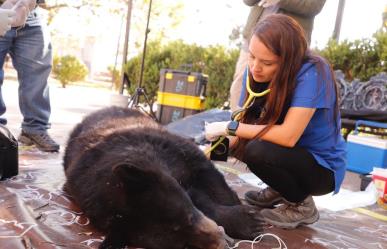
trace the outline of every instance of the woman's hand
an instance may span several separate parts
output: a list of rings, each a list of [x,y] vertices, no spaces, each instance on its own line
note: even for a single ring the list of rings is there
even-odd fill
[[[13,20],[11,25],[12,27],[16,27],[23,26],[25,23],[27,19],[28,15],[31,10],[33,10],[36,5],[36,0],[6,0],[1,6],[1,8],[14,10],[17,13],[13,16]]]
[[[206,139],[210,141],[214,141],[221,136],[225,136],[228,135],[227,130],[228,123],[231,121],[225,121],[221,122],[205,123],[205,135]]]
[[[0,9],[0,36],[3,36],[7,31],[11,29],[11,25],[14,17],[15,15],[15,11],[6,9]]]

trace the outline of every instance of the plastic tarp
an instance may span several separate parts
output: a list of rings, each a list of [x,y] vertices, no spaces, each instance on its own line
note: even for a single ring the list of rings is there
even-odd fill
[[[212,122],[225,121],[230,120],[231,114],[232,112],[218,109],[212,109],[207,111],[203,112],[190,116],[189,116],[166,125],[166,127],[170,132],[195,141],[198,144],[205,144],[204,128],[205,122]]]
[[[62,189],[65,179],[62,165],[63,149],[58,153],[43,153],[28,147],[19,147],[19,175],[4,181],[0,182],[0,249],[50,248],[69,248],[73,249],[98,248],[103,238],[103,234],[95,230],[81,211],[71,200]],[[266,225],[263,232],[273,234],[282,240],[288,249],[353,248],[382,249],[387,248],[387,211],[375,205],[360,209],[353,209],[336,212],[326,209],[320,209],[320,220],[315,224],[308,226],[302,226],[293,230],[285,230]],[[203,132],[204,122],[220,121],[229,119],[229,112],[218,110],[213,110],[201,114],[201,118],[191,117],[169,125],[168,129],[194,139]],[[224,174],[227,182],[238,194],[242,198],[246,191],[259,189],[241,179],[240,175],[250,173],[244,165],[234,164],[231,157],[228,163],[216,163],[217,168]],[[259,243],[252,247],[250,243],[241,243],[237,248],[242,249],[261,248],[286,248],[283,246],[279,247],[279,242],[273,236],[265,236]],[[60,142],[62,149],[66,142],[67,135],[73,127],[73,122],[57,124],[57,129],[52,129],[51,133]],[[347,174],[345,185],[353,185]]]
[[[20,174],[17,176],[0,183],[0,249],[39,248],[69,248],[73,249],[90,248],[97,248],[104,236],[94,229],[81,211],[62,190],[65,179],[62,167],[62,153],[47,154],[34,150],[22,148],[20,154]],[[376,205],[361,209],[365,214],[352,209],[336,212],[325,209],[320,209],[320,220],[315,224],[308,226],[303,226],[293,230],[284,230],[267,225],[264,229],[264,233],[271,233],[283,240],[288,248],[356,248],[379,249],[386,248],[387,228],[387,212]],[[258,188],[241,179],[240,175],[249,173],[244,165],[234,164],[231,160],[227,163],[216,162],[217,168],[224,174],[228,184],[238,193],[241,199],[246,191]],[[277,240],[270,236],[265,236],[263,240],[253,248],[280,248]],[[252,248],[249,243],[243,243],[235,248],[246,249]]]

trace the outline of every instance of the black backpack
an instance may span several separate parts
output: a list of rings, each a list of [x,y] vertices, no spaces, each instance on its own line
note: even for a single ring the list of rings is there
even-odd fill
[[[0,124],[0,180],[5,180],[3,179],[9,178],[18,174],[18,143],[10,131],[4,126]]]

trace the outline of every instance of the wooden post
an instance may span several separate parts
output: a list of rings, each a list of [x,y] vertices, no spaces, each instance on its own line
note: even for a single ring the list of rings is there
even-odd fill
[[[344,8],[345,4],[345,0],[339,0],[338,8],[336,17],[335,26],[332,37],[334,39],[338,42],[339,40],[341,26],[343,15]]]
[[[125,37],[123,52],[123,56],[121,72],[121,84],[119,92],[121,94],[123,94],[124,89],[125,77],[125,65],[127,61],[128,48],[129,36],[130,26],[131,20],[132,4],[132,0],[128,0],[128,5],[126,22]]]

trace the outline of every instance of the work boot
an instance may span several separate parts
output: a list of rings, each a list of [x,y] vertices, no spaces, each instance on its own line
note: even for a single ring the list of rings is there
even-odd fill
[[[36,145],[37,148],[43,151],[48,152],[55,152],[59,151],[60,146],[49,136],[47,132],[33,133],[28,133],[24,131],[22,131],[18,139],[20,142],[26,145]]]
[[[283,202],[283,197],[276,191],[270,187],[268,187],[264,189],[259,191],[249,191],[245,193],[245,199],[249,204],[254,205],[265,208],[270,208],[279,203]]]
[[[299,203],[293,203],[287,202],[273,209],[264,209],[260,211],[266,222],[278,227],[288,229],[293,229],[300,225],[307,224],[311,224],[316,222],[319,218],[319,213],[317,209],[313,200],[312,196],[308,196],[305,200]]]

